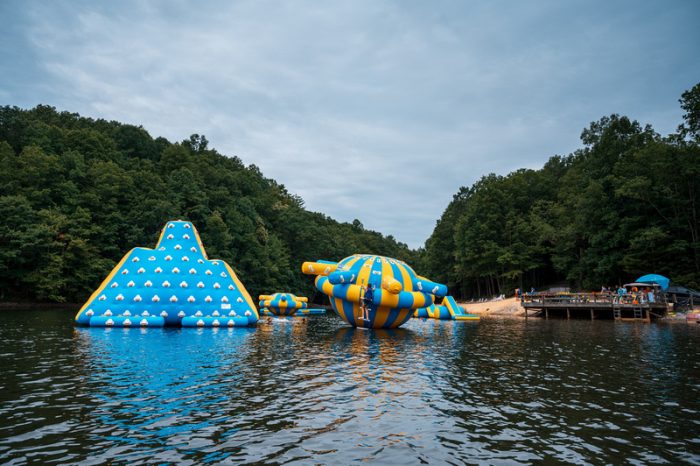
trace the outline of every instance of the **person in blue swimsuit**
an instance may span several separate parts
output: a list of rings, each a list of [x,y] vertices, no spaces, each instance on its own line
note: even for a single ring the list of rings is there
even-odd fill
[[[363,300],[363,320],[369,321],[369,312],[370,308],[373,303],[374,291],[374,286],[369,284],[368,284],[365,289]]]

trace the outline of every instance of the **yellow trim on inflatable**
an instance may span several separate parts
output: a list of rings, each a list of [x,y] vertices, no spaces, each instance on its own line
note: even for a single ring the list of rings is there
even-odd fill
[[[251,297],[247,290],[238,278],[236,274],[226,261],[219,260],[225,266],[228,271],[241,294],[248,303],[253,310],[256,315],[258,319],[260,318],[257,307],[255,306]]]
[[[77,320],[79,316],[85,309],[89,303],[92,303],[94,298],[101,292],[105,289],[108,283],[115,275],[128,258],[135,250],[140,248],[132,248],[121,260],[112,270],[108,276],[103,281],[100,285],[92,294],[76,314],[74,320]]]
[[[204,257],[204,259],[208,260],[208,256],[204,247],[197,229],[193,226],[194,234],[195,232],[195,237],[198,243]]]
[[[331,264],[315,262],[304,262],[302,265],[302,273],[309,275],[326,276],[336,270],[338,266],[337,264]]]

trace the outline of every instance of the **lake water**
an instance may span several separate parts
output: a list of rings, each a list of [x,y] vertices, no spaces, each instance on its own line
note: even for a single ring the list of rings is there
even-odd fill
[[[478,324],[412,320],[401,329],[392,331],[354,330],[334,316],[278,320],[250,329],[96,329],[72,327],[72,313],[54,311],[0,312],[0,463],[15,464],[35,463],[225,464],[236,462],[319,464],[461,464],[600,463],[657,464],[700,463],[700,325],[615,323],[608,321],[485,319]]]

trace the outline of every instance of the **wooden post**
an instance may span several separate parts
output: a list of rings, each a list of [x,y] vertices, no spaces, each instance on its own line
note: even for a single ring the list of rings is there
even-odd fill
[[[590,309],[591,320],[594,320],[595,318],[595,312],[593,308]]]
[[[545,318],[548,319],[548,310],[549,309],[545,308]]]
[[[570,311],[568,307],[567,309],[567,320],[571,319],[570,318]]]

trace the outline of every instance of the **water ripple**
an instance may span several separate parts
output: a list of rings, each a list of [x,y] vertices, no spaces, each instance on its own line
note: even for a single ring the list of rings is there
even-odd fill
[[[233,462],[281,464],[344,464],[367,461],[377,464],[477,463],[527,464],[545,462],[588,464],[628,462],[632,464],[700,462],[700,403],[699,325],[622,325],[606,322],[491,319],[476,323],[410,321],[403,330],[369,331],[347,328],[335,317],[281,320],[251,329],[73,329],[69,316],[52,310],[0,315],[0,418],[0,463],[82,464],[127,463],[229,464]]]

